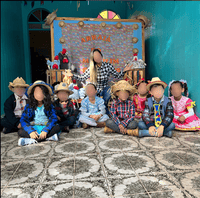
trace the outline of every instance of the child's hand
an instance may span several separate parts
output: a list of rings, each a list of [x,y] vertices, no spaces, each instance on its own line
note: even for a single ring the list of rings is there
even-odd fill
[[[57,117],[60,122],[61,119],[58,115]]]
[[[158,136],[158,137],[162,137],[163,136],[164,126],[162,125],[160,125],[157,130]]]
[[[18,128],[20,129],[21,127],[21,123],[19,123],[17,127]]]
[[[43,132],[43,130],[40,135],[40,139],[46,139],[47,135],[47,132]]]
[[[125,128],[124,127],[121,123],[119,126],[120,131],[122,134],[126,134],[127,133],[127,129]]]
[[[89,117],[94,119],[96,122],[99,118],[99,116],[98,115],[90,115]]]
[[[37,131],[32,132],[30,134],[30,138],[34,139],[38,139],[38,135]]]
[[[184,122],[186,118],[182,115],[182,117],[181,115],[178,119],[181,123],[185,123]]]
[[[149,133],[151,136],[155,136],[156,130],[155,126],[151,126],[150,128],[149,126]]]

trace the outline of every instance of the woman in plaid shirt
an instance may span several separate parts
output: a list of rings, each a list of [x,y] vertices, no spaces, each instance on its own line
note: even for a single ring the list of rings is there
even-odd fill
[[[110,98],[110,90],[109,92],[110,87],[108,85],[109,76],[112,75],[116,78],[121,78],[124,76],[124,72],[127,70],[129,70],[129,66],[128,66],[123,70],[119,72],[116,71],[112,64],[106,62],[102,62],[103,56],[100,50],[99,49],[95,49],[91,52],[90,57],[90,65],[83,75],[81,75],[73,74],[73,75],[76,80],[83,81],[88,79],[89,77],[91,82],[95,84],[96,84],[99,96],[103,96],[106,106],[107,106],[108,101]]]

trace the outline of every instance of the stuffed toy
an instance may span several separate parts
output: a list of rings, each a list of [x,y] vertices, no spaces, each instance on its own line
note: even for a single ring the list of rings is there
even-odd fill
[[[45,59],[47,60],[47,64],[49,69],[60,69],[60,61],[58,56],[55,56],[54,60],[52,63],[49,59]]]
[[[134,55],[133,53],[133,57],[132,60],[127,61],[126,66],[125,64],[125,68],[127,66],[131,68],[129,69],[132,69],[145,68],[146,64],[142,59],[138,59],[137,54],[136,52]]]
[[[69,62],[68,53],[66,49],[63,49],[60,53],[59,51],[58,57],[59,55],[60,64],[60,68],[63,69],[69,69]]]
[[[69,87],[69,90],[73,91],[73,94],[72,94],[68,97],[75,100],[79,99],[79,88],[76,83],[76,80],[72,80],[74,81],[69,85],[68,89]]]
[[[72,75],[71,70],[67,69],[69,70],[65,70],[65,72],[63,72],[64,77],[63,80],[64,83],[68,84],[68,86],[72,83],[72,79],[73,73]]]

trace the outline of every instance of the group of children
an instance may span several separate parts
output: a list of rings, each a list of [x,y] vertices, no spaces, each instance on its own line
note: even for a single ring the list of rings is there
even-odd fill
[[[139,137],[152,136],[159,137],[163,136],[172,137],[172,132],[174,129],[190,131],[195,131],[200,130],[200,120],[196,115],[193,108],[195,104],[188,96],[187,84],[184,80],[176,81],[169,82],[169,98],[164,95],[167,84],[156,77],[149,82],[142,79],[134,86],[130,85],[126,80],[120,80],[113,85],[110,90],[112,98],[108,116],[106,113],[106,107],[103,99],[97,96],[97,89],[94,83],[87,83],[85,90],[87,96],[82,100],[80,109],[75,111],[74,103],[68,98],[73,92],[68,89],[68,85],[62,82],[56,87],[54,92],[57,96],[57,100],[53,101],[53,91],[51,85],[41,81],[37,81],[29,86],[23,79],[18,77],[12,82],[8,86],[13,93],[4,103],[4,108],[5,116],[1,120],[1,125],[4,133],[8,133],[18,131],[19,138],[18,145],[21,146],[37,143],[43,141],[58,141],[60,132],[69,132],[69,128],[73,127],[77,120],[81,123],[83,128],[87,128],[91,126],[96,127],[104,127],[104,133],[112,133],[114,132]],[[135,94],[135,89],[137,90]]]

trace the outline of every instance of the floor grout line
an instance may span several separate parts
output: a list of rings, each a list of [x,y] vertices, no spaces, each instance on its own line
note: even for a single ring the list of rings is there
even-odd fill
[[[181,191],[182,191],[190,198],[192,198],[178,182],[176,182],[176,178],[173,177],[166,169],[150,152],[147,151],[149,150],[146,150],[146,154],[147,152],[149,157],[150,155],[156,162],[159,166],[159,168],[165,172],[168,177],[169,178],[179,187]],[[139,141],[138,142],[140,145]],[[141,146],[143,147],[142,144]]]
[[[151,198],[151,196],[146,188],[141,180],[139,176],[136,172],[134,168],[132,166],[130,162],[127,157],[127,156],[124,152],[123,150],[117,142],[116,142],[121,149],[123,154],[126,156],[127,160],[129,163],[135,174],[139,180],[141,184],[150,198]],[[116,140],[115,137],[114,139]]]
[[[99,155],[100,161],[102,167],[103,173],[104,171],[105,178],[107,185],[110,195],[108,195],[112,198],[113,197],[112,193],[112,189],[111,191],[109,184],[107,177],[107,176],[104,165],[101,154],[101,150],[99,148],[98,143],[95,136],[94,129],[93,127],[91,131],[92,131],[92,136],[94,141],[96,145],[96,147],[98,150],[97,156],[98,155]]]

